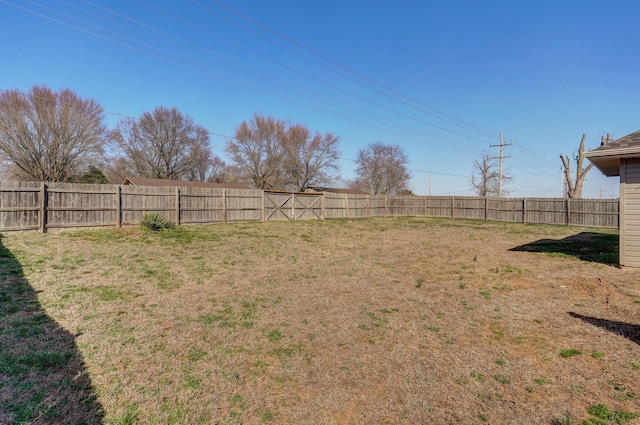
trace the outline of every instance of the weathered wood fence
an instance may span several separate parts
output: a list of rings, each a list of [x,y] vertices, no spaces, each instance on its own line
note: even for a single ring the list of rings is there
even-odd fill
[[[145,213],[158,213],[179,224],[248,222],[253,221],[380,217],[385,216],[418,216],[464,218],[498,221],[614,228],[619,228],[619,201],[615,199],[603,200],[585,199],[575,200],[556,198],[501,198],[434,196],[375,196],[328,193],[297,193],[243,189],[222,189],[179,187],[151,187],[106,185],[23,182],[0,182],[0,231],[37,230],[43,232],[53,229],[103,227],[119,227],[138,224]]]

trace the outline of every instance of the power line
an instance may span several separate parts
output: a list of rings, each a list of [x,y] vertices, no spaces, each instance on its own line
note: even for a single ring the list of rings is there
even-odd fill
[[[104,31],[154,50],[158,52],[186,62],[192,65],[188,66],[157,54],[151,53],[135,47],[73,25],[12,4],[8,2],[4,1],[3,2],[37,15],[53,21],[90,34],[146,54],[173,64],[181,66],[224,81],[236,84],[233,80],[238,80],[254,87],[253,91],[265,94],[264,89],[256,88],[254,84],[246,80],[239,79],[237,76],[229,74],[213,69],[202,64],[145,43],[93,24],[45,6],[39,5],[30,0],[24,0],[30,3],[79,22]],[[363,112],[354,112],[363,117],[363,113],[374,116],[377,124],[381,120],[385,121],[389,124],[402,127],[423,137],[430,139],[438,139],[450,143],[445,145],[426,142],[422,139],[411,138],[396,132],[391,132],[377,125],[372,126],[371,124],[360,121],[355,121],[352,116],[341,114],[331,110],[327,110],[332,115],[337,116],[348,121],[353,122],[397,136],[406,137],[414,141],[430,145],[434,145],[450,149],[452,143],[461,147],[459,143],[451,139],[424,132],[371,112],[364,110],[334,99],[334,101]],[[106,8],[100,6],[96,6],[108,12],[124,18],[130,21],[144,26],[155,31],[204,50],[212,54],[216,54],[215,52],[165,32],[149,25],[144,24]],[[303,92],[279,85],[281,87],[318,101],[318,99]],[[380,106],[390,111],[398,113],[406,117],[413,118],[408,115],[384,106],[373,101],[374,105]],[[317,105],[311,105],[305,104],[308,108],[326,113],[327,109],[318,108]],[[267,95],[279,97],[273,93],[268,94],[273,91],[267,88]],[[223,78],[218,75],[213,75],[209,72],[215,72],[228,78]],[[335,107],[336,105],[326,101],[320,100],[321,101]],[[284,98],[288,101],[295,104],[295,101],[289,98]],[[192,68],[193,66],[200,67],[206,70]],[[152,6],[146,5],[156,10],[160,10]],[[429,124],[429,123],[419,119],[422,123]],[[85,2],[92,5],[94,4],[85,0]],[[341,90],[332,84],[331,86]],[[318,96],[327,97],[321,94]],[[241,86],[246,88],[246,84]],[[364,99],[360,95],[359,99]],[[170,14],[172,17],[177,18],[175,16]],[[348,94],[350,92],[342,91]],[[73,8],[83,10],[76,7]],[[457,134],[467,136],[460,133]],[[247,73],[240,70],[240,72]],[[265,58],[262,54],[261,57]],[[318,78],[317,81],[321,82]],[[343,109],[340,105],[339,108]]]
[[[415,121],[453,134],[483,142],[487,141],[486,140],[455,131],[432,123],[392,108],[383,104],[343,89],[335,85],[322,80],[305,72],[300,71],[273,59],[220,37],[198,26],[188,23],[186,24],[191,27],[229,43],[261,58],[282,67],[287,70],[303,76],[314,81],[364,102],[385,110]],[[185,23],[185,21],[161,9],[138,0],[139,3],[160,12],[181,22]],[[220,16],[220,15],[201,5],[193,1],[189,0],[191,4],[195,4],[210,12]],[[286,48],[276,43],[278,45],[286,49]],[[232,21],[234,24],[238,24]]]
[[[271,42],[276,45],[313,63],[331,71],[360,85],[401,103],[427,114],[466,129],[470,128],[475,132],[494,137],[497,133],[487,130],[439,110],[431,106],[405,95],[342,64],[271,28],[257,20],[242,13],[217,0],[212,0],[213,2],[239,16],[316,56],[362,79],[363,79],[386,91],[380,90],[365,84],[361,81],[327,66],[320,62],[312,59],[250,29],[245,26],[225,17],[198,3],[192,0],[187,0],[191,3],[196,5],[250,32],[255,35]],[[390,92],[396,95],[413,103],[407,102],[390,95],[384,91]],[[416,104],[426,109],[416,108]]]
[[[230,74],[211,67],[201,61],[193,60],[142,41],[139,37],[131,37],[94,24],[42,5],[30,0],[25,0],[26,2],[46,9],[53,13],[57,13],[76,21],[121,38],[143,47],[138,47],[63,21],[14,4],[4,0],[0,0],[1,2],[41,17],[51,21],[119,45],[168,63],[232,84],[237,85],[252,91],[285,100],[294,105],[301,105],[308,109],[339,118],[343,120],[417,143],[445,148],[452,151],[465,152],[471,152],[468,144],[449,138],[434,134],[429,134],[423,130],[374,112],[326,95],[313,90],[306,90],[311,96],[305,93],[304,87],[289,80],[285,80],[267,72],[261,72],[261,74],[278,81],[283,81],[287,84],[274,84],[276,86],[300,96],[309,98],[310,102],[288,96],[272,88],[265,88],[237,75],[241,74],[267,82],[268,80],[244,71],[243,67],[247,68],[256,69],[238,60],[218,53],[202,45],[127,16],[86,0],[81,0],[87,4],[105,11],[151,31],[198,50],[202,53],[217,57],[229,63],[215,62],[211,57],[199,55],[209,61],[234,69],[235,74]],[[420,101],[411,98],[361,74],[299,43],[292,39],[282,35],[286,40],[332,64],[370,83],[364,84],[356,78],[340,73],[338,74],[374,91],[380,93],[380,89],[392,92],[406,100],[403,104],[411,102],[419,103]],[[252,54],[258,53],[245,48],[237,43],[223,38],[205,29],[163,10],[140,1],[138,3],[178,20],[183,24],[204,32],[209,36],[214,37]],[[329,84],[320,78],[300,71],[274,60],[270,55],[261,55],[260,58],[303,76],[345,94],[350,92],[334,84]],[[106,21],[141,35],[152,36],[133,28],[122,25],[114,21],[65,2],[59,3]],[[516,150],[521,150],[528,154],[521,161],[525,163],[534,165],[539,169],[539,162],[552,162],[535,154],[527,149],[516,146]],[[373,106],[382,106],[385,110],[396,114],[400,113],[400,119],[416,118],[396,110],[373,102]],[[436,128],[475,140],[486,141],[479,138],[438,126]],[[492,131],[479,128],[474,133],[483,137],[493,135]],[[439,113],[448,115],[451,119],[465,121],[440,111],[424,103],[424,108],[431,108]],[[159,42],[169,44],[176,48],[176,43],[170,43],[157,37],[153,38]],[[418,119],[419,124],[432,125],[434,124]],[[461,124],[456,126],[467,131],[472,131]],[[228,7],[219,1],[213,0],[217,4]],[[112,113],[115,115],[133,118],[122,114]],[[371,88],[371,84],[377,85],[379,89]],[[332,69],[322,63],[324,69]],[[424,170],[413,170],[419,172],[429,172]],[[457,177],[467,177],[458,175],[449,175]],[[287,51],[295,52],[288,47]],[[221,137],[230,137],[222,135],[217,135]],[[260,21],[254,20],[258,25]],[[233,67],[230,63],[238,65]],[[434,174],[447,174],[430,172]],[[388,92],[385,96],[389,97]]]

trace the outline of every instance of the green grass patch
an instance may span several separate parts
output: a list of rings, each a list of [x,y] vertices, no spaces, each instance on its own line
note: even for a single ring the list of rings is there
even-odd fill
[[[580,355],[583,353],[580,350],[571,348],[572,349],[561,349],[560,352],[560,356],[564,358],[568,358]]]
[[[633,419],[640,417],[640,415],[633,413],[621,410],[616,410],[612,411],[604,404],[597,404],[599,405],[594,405],[587,408],[587,413],[599,419],[610,421],[618,425],[622,425]]]

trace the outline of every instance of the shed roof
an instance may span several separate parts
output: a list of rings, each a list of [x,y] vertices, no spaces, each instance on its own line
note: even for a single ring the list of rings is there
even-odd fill
[[[585,157],[589,159],[601,172],[607,176],[620,176],[620,159],[640,157],[640,130],[630,134],[603,145],[591,151],[585,153]]]
[[[308,189],[317,192],[324,192],[344,194],[361,195],[370,195],[366,192],[361,190],[356,189],[342,188],[333,188],[314,186],[309,186]]]
[[[141,178],[137,177],[128,177],[123,181],[122,185],[147,186],[181,187],[219,188],[236,189],[250,189],[246,185],[230,183],[214,183],[191,181],[182,181],[166,179]]]

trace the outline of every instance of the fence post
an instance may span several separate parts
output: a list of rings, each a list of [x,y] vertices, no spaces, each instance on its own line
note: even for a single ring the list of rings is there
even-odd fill
[[[569,226],[571,222],[571,216],[570,203],[570,199],[572,198],[567,198],[566,201],[566,206],[567,222],[567,226]]]
[[[522,220],[523,224],[526,224],[526,203],[527,199],[525,198],[523,198],[523,216]]]
[[[428,209],[427,205],[428,203],[428,199],[425,195],[425,197],[423,197],[423,216],[427,217]]]
[[[455,197],[453,196],[451,196],[451,218],[455,218]]]
[[[366,195],[365,200],[365,209],[366,217],[369,218],[370,218],[370,199],[369,195]]]
[[[47,187],[46,183],[42,182],[40,190],[40,201],[41,199],[40,209],[39,231],[43,233],[47,232],[47,212],[48,194]]]
[[[488,198],[485,194],[484,201],[484,215],[485,221],[488,221]]]
[[[180,188],[176,186],[175,191],[175,206],[176,224],[180,226]]]
[[[295,193],[292,193],[291,196],[291,220],[294,221],[295,221],[296,217],[295,210]]]
[[[348,196],[345,192],[344,196],[345,210],[346,214],[346,218],[350,217],[349,216],[349,209],[348,200]]]
[[[324,220],[326,219],[325,202],[325,194],[326,193],[322,192],[320,201],[321,209],[321,219]]]
[[[385,195],[385,215],[386,217],[390,216],[389,212],[388,203],[388,196]]]
[[[227,223],[226,201],[226,188],[223,188],[222,191],[222,202],[221,200],[222,208],[222,223],[225,224]]]
[[[405,217],[409,216],[409,210],[408,201],[409,197],[407,196],[404,197],[405,211]]]
[[[265,212],[265,191],[266,190],[262,189],[261,196],[261,221],[264,222],[265,220],[266,215]]]
[[[116,188],[116,195],[115,193],[116,199],[115,198],[116,204],[116,213],[115,211],[116,216],[115,218],[116,222],[115,225],[118,230],[122,227],[122,193],[121,195],[122,188],[120,184]]]

